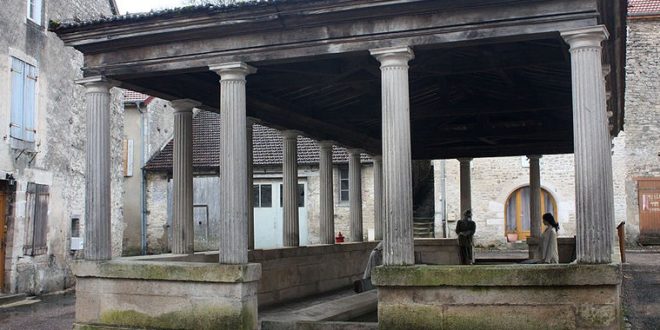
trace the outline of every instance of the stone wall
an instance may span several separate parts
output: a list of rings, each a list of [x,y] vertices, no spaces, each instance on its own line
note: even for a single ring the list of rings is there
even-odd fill
[[[378,317],[379,329],[620,329],[623,321],[620,297],[621,269],[620,265],[511,265],[489,266],[437,266],[379,267],[374,272],[373,281],[379,290]]]
[[[475,244],[483,246],[494,245],[501,245],[506,242],[505,233],[505,207],[507,200],[512,193],[519,188],[529,184],[529,169],[526,157],[514,157],[482,158],[473,160],[471,174],[473,220],[477,223],[477,230],[475,236]],[[573,155],[545,155],[540,159],[541,179],[541,187],[550,193],[557,203],[557,211],[555,215],[561,226],[560,236],[575,236],[574,175]],[[455,237],[455,221],[460,218],[459,208],[460,204],[459,164],[458,160],[445,160],[447,215],[450,237]],[[436,160],[434,164],[434,172],[436,203],[436,237],[442,237],[442,191],[442,161]]]
[[[629,243],[636,243],[639,236],[639,211],[637,183],[636,178],[641,177],[660,177],[660,97],[657,93],[660,89],[660,50],[658,46],[660,39],[660,20],[656,19],[629,19],[628,26],[626,80],[625,115],[624,133],[620,134],[615,140],[615,157],[621,152],[623,161],[618,162],[625,164],[625,170],[615,169],[615,177],[621,180],[617,183],[625,189],[626,219],[627,239]]]
[[[0,171],[12,174],[17,182],[11,215],[8,220],[7,264],[5,278],[7,291],[37,293],[60,290],[72,285],[73,280],[68,265],[72,258],[69,248],[71,217],[79,217],[84,231],[85,118],[84,99],[84,89],[73,82],[81,77],[82,55],[71,48],[65,48],[60,40],[52,33],[46,31],[44,25],[39,26],[26,18],[27,0],[4,2],[0,17],[0,27],[3,31],[0,35],[0,128]],[[9,127],[11,103],[10,68],[12,56],[37,66],[39,73],[36,90],[35,143],[35,153],[26,153],[12,148]],[[47,226],[47,253],[35,257],[22,254],[25,238],[26,190],[28,182],[48,185],[50,190]],[[107,0],[53,0],[45,2],[44,21],[75,17],[82,18],[112,14]],[[112,203],[113,253],[117,256],[121,250],[122,217],[121,203],[122,199],[121,176],[121,139],[119,134],[114,134],[112,142]],[[121,132],[122,115],[117,92],[113,90],[112,123],[112,132]]]

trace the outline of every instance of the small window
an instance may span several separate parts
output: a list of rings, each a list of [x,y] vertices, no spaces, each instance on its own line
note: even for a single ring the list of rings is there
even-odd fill
[[[339,168],[340,176],[339,193],[340,191],[340,202],[348,202],[349,200],[349,172],[348,167],[343,166]]]
[[[254,185],[253,187],[254,203],[254,207],[259,208],[268,208],[272,207],[272,186],[269,184],[262,185]]]
[[[28,13],[27,17],[32,21],[37,24],[42,25],[42,16],[43,0],[28,0]]]
[[[299,208],[305,207],[305,189],[304,184],[298,184],[298,195],[297,204]],[[280,184],[280,206],[283,207],[283,186],[284,185]]]
[[[26,194],[26,231],[25,244],[23,248],[23,254],[33,256],[43,254],[47,252],[47,223],[48,213],[49,187],[46,185],[28,183]]]
[[[36,94],[37,68],[20,60],[12,57],[11,78],[11,111],[10,136],[13,140],[31,144],[35,141]]]

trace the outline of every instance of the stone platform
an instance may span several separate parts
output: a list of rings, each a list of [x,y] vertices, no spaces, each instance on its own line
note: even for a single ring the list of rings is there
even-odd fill
[[[378,316],[380,329],[586,329],[619,329],[622,321],[620,290],[622,277],[620,265],[555,264],[551,265],[488,265],[466,266],[436,266],[430,265],[378,267],[374,272],[373,282],[379,289]]]

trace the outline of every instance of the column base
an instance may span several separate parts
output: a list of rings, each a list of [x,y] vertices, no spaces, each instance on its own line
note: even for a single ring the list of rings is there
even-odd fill
[[[147,328],[170,329],[257,329],[257,298],[258,282],[261,276],[261,264],[228,265],[203,263],[130,260],[133,258],[124,258],[105,262],[77,262],[73,267],[76,278],[76,316],[74,329],[142,329]]]

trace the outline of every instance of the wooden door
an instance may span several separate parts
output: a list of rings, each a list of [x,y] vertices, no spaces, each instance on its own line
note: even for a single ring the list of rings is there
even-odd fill
[[[660,178],[643,178],[638,180],[638,193],[639,203],[640,225],[640,243],[645,244],[660,244]]]
[[[5,264],[6,246],[7,228],[6,216],[7,212],[7,197],[6,192],[0,188],[0,292],[3,292],[5,284],[4,282],[5,276]]]

